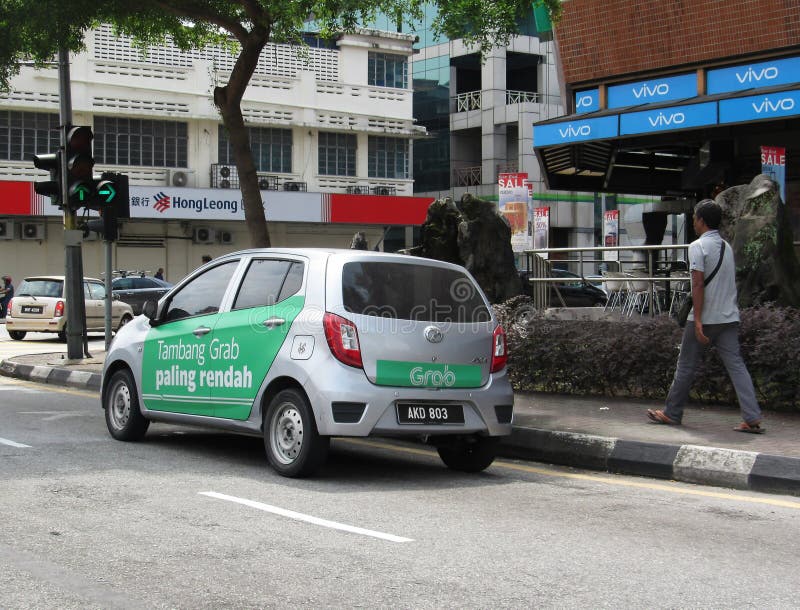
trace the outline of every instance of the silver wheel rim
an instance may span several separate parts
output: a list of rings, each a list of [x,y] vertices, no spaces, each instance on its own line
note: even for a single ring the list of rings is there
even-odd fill
[[[301,414],[292,403],[283,403],[276,410],[271,420],[270,433],[272,441],[272,453],[279,462],[287,465],[293,463],[299,455],[303,444],[303,424]]]
[[[125,382],[121,381],[113,385],[110,395],[109,403],[107,407],[111,422],[115,429],[120,430],[124,429],[130,418],[131,408],[131,397],[129,388]]]

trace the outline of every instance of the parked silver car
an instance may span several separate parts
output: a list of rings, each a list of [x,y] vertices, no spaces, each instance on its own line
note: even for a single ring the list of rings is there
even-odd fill
[[[263,436],[269,462],[283,476],[303,476],[313,473],[326,459],[330,436],[363,436],[419,437],[436,446],[445,464],[461,471],[481,471],[494,461],[498,437],[511,433],[513,393],[506,374],[506,338],[480,288],[462,267],[433,260],[357,250],[263,249],[237,252],[213,260],[182,280],[157,304],[149,302],[141,315],[118,334],[105,358],[101,400],[110,434],[121,441],[142,439],[151,421],[191,424]]]

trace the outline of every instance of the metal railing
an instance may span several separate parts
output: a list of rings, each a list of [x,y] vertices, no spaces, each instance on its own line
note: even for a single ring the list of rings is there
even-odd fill
[[[570,278],[549,278],[552,263],[578,263],[580,279],[587,281],[584,271],[585,264],[600,265],[616,265],[618,272],[624,271],[623,265],[645,266],[646,276],[635,276],[635,281],[647,281],[650,285],[650,303],[655,303],[656,295],[656,283],[667,283],[668,291],[671,282],[685,282],[687,277],[658,276],[654,274],[656,262],[673,263],[683,259],[667,259],[658,262],[653,254],[660,251],[676,252],[688,250],[690,244],[588,247],[579,248],[571,247],[527,250],[523,252],[526,258],[526,271],[531,272],[532,277],[527,278],[533,288],[532,294],[534,307],[542,309],[547,307],[549,292],[549,284],[556,284],[560,282],[569,282]],[[647,260],[620,260],[619,252],[644,252]],[[602,258],[602,252],[617,252],[617,260],[606,260]],[[576,258],[571,257],[551,259],[551,254],[577,254]],[[655,316],[655,307],[650,306],[649,311],[651,316]],[[596,258],[594,253],[601,253],[601,258]],[[548,254],[548,259],[544,258],[539,254]],[[583,253],[592,253],[588,259]],[[542,285],[543,289],[538,289],[538,284]]]
[[[482,172],[482,166],[472,166],[468,167],[454,168],[454,180],[455,186],[477,186],[481,184]]]
[[[506,104],[508,105],[524,103],[534,103],[539,101],[539,94],[536,92],[522,91],[506,90]]]
[[[455,96],[456,104],[456,112],[464,112],[481,109],[481,91],[472,91],[470,92],[462,93]]]

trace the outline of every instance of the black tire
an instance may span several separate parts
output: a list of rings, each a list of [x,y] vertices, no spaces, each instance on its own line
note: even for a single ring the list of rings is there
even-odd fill
[[[26,335],[26,331],[18,331],[10,330],[12,331],[8,331],[9,335],[12,340],[19,341],[23,340]]]
[[[126,314],[121,318],[120,323],[115,332],[118,333],[125,325],[129,323],[132,319],[129,315]]]
[[[281,476],[299,478],[311,475],[325,462],[329,448],[329,437],[319,436],[313,412],[305,396],[300,391],[293,389],[286,389],[279,392],[271,401],[265,414],[263,428],[265,449],[269,463]]]
[[[114,373],[104,389],[102,400],[107,426],[110,433],[115,439],[122,441],[137,441],[144,437],[150,422],[141,414],[138,396],[132,375],[129,370],[123,369]]]
[[[472,473],[484,470],[491,465],[496,456],[499,439],[492,437],[470,437],[466,438],[457,438],[445,441],[437,446],[437,450],[441,459],[447,467],[453,470]]]
[[[58,333],[58,339],[62,342],[67,342],[67,330],[65,325],[63,329],[63,330],[59,332]]]

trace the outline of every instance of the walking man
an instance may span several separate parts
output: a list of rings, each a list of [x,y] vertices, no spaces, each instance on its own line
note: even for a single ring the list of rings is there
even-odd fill
[[[761,425],[762,416],[750,375],[741,356],[738,336],[739,316],[735,278],[735,264],[731,247],[721,237],[718,231],[722,215],[721,207],[709,198],[696,204],[693,219],[693,227],[699,238],[690,244],[688,253],[693,307],[684,329],[675,375],[663,410],[647,410],[649,419],[658,424],[681,425],[683,412],[702,352],[710,343],[716,347],[735,389],[743,420],[734,430],[759,434],[765,432]],[[718,265],[717,272],[705,286],[705,281]]]

